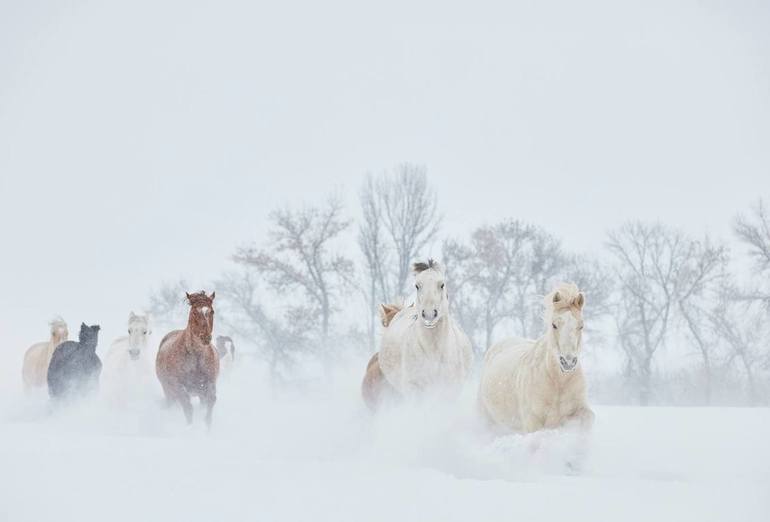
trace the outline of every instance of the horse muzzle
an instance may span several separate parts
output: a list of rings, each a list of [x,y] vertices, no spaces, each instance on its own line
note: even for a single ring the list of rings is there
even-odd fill
[[[559,363],[561,371],[565,373],[569,373],[575,370],[577,366],[578,362],[577,356],[559,356]]]
[[[136,350],[130,349],[128,352],[131,359],[135,361],[139,359],[140,355],[140,350]]]

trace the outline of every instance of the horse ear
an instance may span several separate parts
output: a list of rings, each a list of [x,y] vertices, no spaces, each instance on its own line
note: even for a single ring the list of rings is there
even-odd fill
[[[557,303],[561,301],[561,297],[558,291],[555,291],[553,295],[553,300],[552,298],[553,303]]]
[[[191,296],[190,295],[188,292],[185,292],[186,298],[189,300]]]
[[[210,299],[212,302],[215,298],[215,291],[213,291],[210,297]]]
[[[582,309],[582,308],[584,304],[584,294],[580,291],[577,296],[573,301],[573,304],[579,308]]]
[[[131,311],[129,316],[129,320],[133,320],[136,319],[137,316],[136,315],[133,311]]]
[[[88,328],[88,327],[83,321],[81,324],[81,329]]]

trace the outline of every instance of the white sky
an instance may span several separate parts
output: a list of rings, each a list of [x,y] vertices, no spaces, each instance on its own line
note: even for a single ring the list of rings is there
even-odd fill
[[[46,338],[47,318],[60,312],[75,330],[80,321],[103,324],[102,345],[122,332],[128,310],[142,308],[151,289],[164,279],[210,280],[222,270],[234,245],[262,237],[266,213],[278,204],[317,200],[336,189],[352,204],[362,176],[406,160],[425,164],[439,192],[447,233],[462,233],[474,225],[509,215],[542,224],[577,249],[592,251],[601,246],[606,229],[630,218],[660,219],[695,233],[707,231],[726,237],[730,218],[761,196],[770,197],[770,10],[768,2],[533,2],[469,3],[457,9],[440,0],[429,4],[402,3],[273,2],[269,7],[247,2],[124,2],[122,6],[82,2],[0,0],[0,336],[5,352],[19,358],[29,343]]]

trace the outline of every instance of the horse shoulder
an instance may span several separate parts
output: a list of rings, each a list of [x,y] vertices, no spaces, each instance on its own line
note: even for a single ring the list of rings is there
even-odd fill
[[[160,343],[158,353],[166,352],[173,346],[178,337],[184,330],[175,330],[166,334],[162,339]]]

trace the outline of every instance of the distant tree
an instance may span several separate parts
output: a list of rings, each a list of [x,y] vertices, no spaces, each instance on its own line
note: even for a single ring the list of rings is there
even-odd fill
[[[684,291],[677,296],[677,311],[684,324],[686,332],[701,358],[705,380],[705,399],[707,404],[711,403],[713,386],[715,359],[720,343],[709,333],[710,323],[709,315],[719,299],[719,294],[728,276],[727,267],[729,261],[726,248],[714,244],[708,236],[702,241],[693,241],[690,245],[690,253],[686,262],[685,269],[681,271],[681,279],[680,288]]]
[[[707,283],[716,276],[723,251],[709,244],[692,240],[680,232],[657,224],[631,222],[609,233],[607,245],[616,262],[615,268],[619,294],[616,316],[619,343],[625,354],[627,375],[635,379],[639,388],[639,399],[642,404],[648,404],[651,396],[651,383],[654,356],[665,345],[676,313],[686,310],[703,291]],[[693,335],[700,331],[700,326],[690,330]]]
[[[736,363],[746,376],[749,404],[766,403],[767,398],[760,394],[758,374],[761,369],[767,370],[770,366],[770,323],[760,301],[748,301],[743,298],[734,283],[726,282],[720,287],[719,300],[709,316],[713,334],[727,344],[727,364]]]
[[[449,274],[449,290],[454,312],[463,327],[473,340],[477,350],[483,352],[494,342],[496,329],[503,321],[513,321],[517,335],[535,338],[542,334],[542,296],[548,293],[560,281],[571,281],[579,285],[592,304],[586,317],[598,317],[606,311],[605,302],[609,293],[610,278],[601,273],[599,265],[585,258],[566,254],[558,240],[541,228],[515,220],[507,220],[491,226],[482,226],[473,231],[468,244],[455,240],[444,241],[443,255]]]
[[[307,337],[306,322],[303,318],[292,317],[288,311],[284,317],[274,317],[275,311],[269,311],[263,301],[271,302],[270,297],[258,284],[258,273],[249,269],[227,272],[216,284],[224,312],[221,321],[229,331],[241,338],[251,340],[257,347],[257,353],[268,365],[271,377],[276,380],[293,368],[298,356],[307,350],[310,343]]]
[[[194,291],[184,279],[172,282],[165,282],[156,290],[150,294],[148,310],[153,323],[163,326],[177,328],[182,328],[187,324],[188,309],[186,298],[186,293]]]
[[[436,195],[428,183],[425,167],[404,163],[395,168],[393,172],[386,172],[376,177],[369,175],[359,193],[363,218],[359,225],[358,244],[365,262],[365,295],[370,309],[369,334],[370,344],[374,345],[376,326],[376,310],[379,303],[396,301],[410,293],[407,287],[412,263],[419,257],[423,250],[435,237],[440,227],[441,218],[439,214]]]
[[[342,216],[343,207],[338,199],[332,198],[320,206],[308,206],[299,210],[279,209],[270,214],[271,227],[267,244],[261,247],[250,246],[239,248],[233,257],[235,262],[254,270],[266,279],[272,290],[281,295],[297,291],[304,299],[293,304],[287,313],[300,319],[307,328],[319,323],[322,340],[328,339],[333,313],[340,309],[344,292],[351,287],[353,279],[353,262],[335,248],[335,243],[352,223]]]
[[[744,289],[736,293],[735,298],[760,301],[766,309],[770,311],[770,287],[767,282],[770,275],[770,219],[763,201],[761,199],[753,208],[749,217],[739,216],[733,221],[733,230],[738,240],[748,247],[748,254],[754,263],[754,267],[762,277],[753,279],[750,289]]]
[[[483,352],[492,344],[494,332],[499,323],[521,313],[522,296],[529,288],[520,288],[516,286],[534,274],[526,273],[531,265],[525,245],[531,244],[536,232],[534,228],[518,221],[506,221],[496,225],[479,227],[472,233],[468,246],[452,240],[445,241],[443,248],[443,257],[449,272],[449,290],[456,315],[468,334],[474,338],[474,345],[478,351]]]

